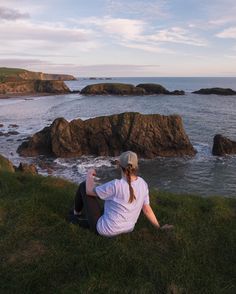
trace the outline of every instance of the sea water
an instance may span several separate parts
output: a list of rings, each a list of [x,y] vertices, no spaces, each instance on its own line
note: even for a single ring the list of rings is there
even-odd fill
[[[236,89],[236,78],[113,78],[109,80],[82,78],[76,81],[66,82],[72,90],[79,90],[88,84],[106,82],[117,82],[128,83],[136,85],[140,83],[158,83],[164,86],[169,90],[185,90],[187,95],[181,96],[155,95],[147,96],[83,96],[79,94],[55,95],[55,96],[0,99],[0,124],[4,125],[0,128],[0,132],[7,133],[13,130],[20,134],[7,136],[0,136],[0,153],[8,157],[17,165],[20,161],[37,163],[40,173],[64,177],[79,183],[85,178],[86,171],[91,167],[96,167],[101,182],[120,176],[111,162],[115,158],[86,156],[68,159],[62,158],[48,158],[41,156],[34,158],[20,158],[16,151],[22,140],[52,123],[55,118],[63,117],[69,120],[77,118],[85,119],[99,116],[131,111],[136,111],[144,114],[157,113],[166,115],[173,114],[178,114],[182,116],[185,129],[194,147],[199,152],[192,158],[156,158],[152,160],[140,160],[140,173],[151,187],[172,192],[205,195],[213,195],[236,196],[236,156],[214,157],[211,153],[214,135],[220,133],[236,141],[236,96],[198,95],[190,92],[207,87],[219,87]],[[10,125],[17,124],[17,128]]]

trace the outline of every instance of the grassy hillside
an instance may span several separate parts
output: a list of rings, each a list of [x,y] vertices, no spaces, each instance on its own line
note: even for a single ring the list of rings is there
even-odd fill
[[[6,79],[10,77],[11,79],[12,77],[16,78],[20,75],[19,74],[24,72],[27,70],[16,68],[12,68],[0,67],[0,82],[4,82]]]
[[[76,186],[63,180],[53,178],[0,172],[0,293],[159,293],[189,293],[193,294],[206,293],[236,293],[235,278],[236,221],[235,223],[236,200],[218,197],[207,198],[152,192],[151,197],[153,206],[162,224],[166,222],[175,224],[175,230],[171,232],[156,231],[142,216],[139,220],[134,232],[113,238],[106,238],[95,235],[84,229],[68,223],[65,219],[66,213],[71,205]]]

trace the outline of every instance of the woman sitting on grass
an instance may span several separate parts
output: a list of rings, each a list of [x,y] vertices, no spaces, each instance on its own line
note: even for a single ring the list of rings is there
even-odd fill
[[[168,229],[174,227],[169,225],[165,225],[161,227],[149,203],[149,196],[148,185],[141,177],[137,176],[138,160],[136,153],[128,151],[121,154],[119,160],[119,166],[121,170],[121,179],[116,179],[99,186],[95,187],[94,178],[96,174],[95,169],[90,169],[87,174],[86,182],[81,183],[75,197],[74,210],[74,216],[80,216],[83,208],[84,208],[89,227],[93,231],[104,236],[114,236],[123,233],[127,233],[133,231],[135,225],[142,210],[147,219],[158,229]],[[104,206],[104,211],[101,209],[100,204],[96,196],[105,201]]]

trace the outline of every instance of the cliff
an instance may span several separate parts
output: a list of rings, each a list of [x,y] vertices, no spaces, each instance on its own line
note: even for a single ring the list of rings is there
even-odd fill
[[[31,80],[25,81],[27,80],[23,81],[11,82],[6,82],[0,83],[0,94],[4,95],[21,94],[27,95],[28,94],[46,93],[53,94],[60,94],[69,93],[71,92],[64,82],[62,81],[53,81]]]
[[[114,115],[101,117],[85,120],[78,119],[68,122],[63,118],[59,118],[54,121],[51,126],[43,129],[21,144],[18,149],[19,154],[23,156],[34,156],[42,154],[59,157],[72,157],[85,155],[116,156],[126,150],[132,150],[140,156],[144,158],[153,158],[157,156],[171,157],[172,156],[182,156],[186,155],[193,156],[195,151],[184,130],[181,117],[177,115],[166,116],[157,114],[145,115],[138,113],[123,113]]]

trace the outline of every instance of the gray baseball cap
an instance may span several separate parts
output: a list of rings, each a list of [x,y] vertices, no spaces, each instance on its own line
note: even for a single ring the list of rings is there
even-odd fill
[[[138,167],[138,159],[137,154],[131,151],[125,151],[127,152],[123,152],[120,156],[119,159],[119,163],[121,167],[125,168],[129,165],[133,166],[132,167],[132,168],[137,169]]]

